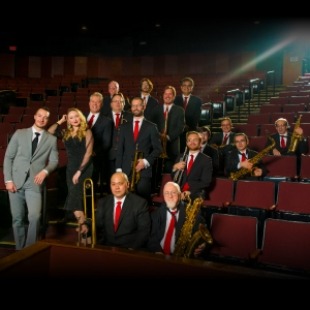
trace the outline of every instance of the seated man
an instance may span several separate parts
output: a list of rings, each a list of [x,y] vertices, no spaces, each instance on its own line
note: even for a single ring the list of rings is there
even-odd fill
[[[266,172],[266,171],[262,164],[260,154],[262,154],[247,148],[249,141],[247,135],[244,133],[236,133],[234,136],[234,142],[236,148],[231,151],[230,156],[226,158],[226,172],[228,176],[234,180],[241,179],[262,179]]]
[[[163,192],[165,202],[151,214],[151,234],[148,245],[149,250],[156,253],[164,253],[165,255],[169,255],[173,254],[177,256],[190,257],[197,257],[202,254],[202,251],[212,244],[213,240],[208,230],[204,224],[204,220],[201,216],[199,211],[195,223],[191,223],[189,219],[191,215],[188,213],[198,211],[191,208],[187,211],[185,202],[181,200],[181,191],[179,185],[173,182],[167,182],[164,187]],[[188,233],[192,235],[199,230],[200,235],[198,243],[193,245],[194,250],[193,253],[186,251],[192,248],[191,240],[195,238],[187,238],[190,237]],[[201,206],[196,204],[195,208],[199,208]],[[191,207],[194,208],[194,203]],[[177,253],[174,252],[177,248]]]
[[[198,197],[205,198],[205,191],[211,182],[213,169],[212,163],[212,159],[208,156],[200,152],[201,142],[201,137],[199,133],[195,131],[189,131],[186,136],[186,143],[188,151],[184,153],[184,155],[180,155],[177,161],[173,167],[172,178],[175,182],[179,184],[182,190],[182,199],[185,199],[188,195],[193,200]],[[187,160],[183,157],[187,154]]]
[[[132,249],[140,249],[145,247],[150,233],[150,216],[146,200],[135,194],[128,192],[129,184],[127,174],[120,172],[115,172],[111,178],[110,185],[112,194],[98,200],[96,213],[96,222],[98,230],[99,244],[122,247]]]

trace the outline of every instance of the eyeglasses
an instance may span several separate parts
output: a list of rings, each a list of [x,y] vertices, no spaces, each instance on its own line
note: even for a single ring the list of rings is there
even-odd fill
[[[166,191],[165,190],[164,195],[168,195],[177,196],[178,194],[178,192],[172,191]]]

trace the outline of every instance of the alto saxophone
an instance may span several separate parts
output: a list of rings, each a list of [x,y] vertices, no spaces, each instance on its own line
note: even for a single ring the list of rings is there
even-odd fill
[[[178,257],[182,257],[189,258],[193,257],[194,251],[197,247],[203,243],[205,243],[210,247],[213,243],[213,239],[208,229],[204,225],[200,224],[198,229],[193,235],[192,231],[194,226],[203,201],[202,197],[197,197],[194,201],[192,205],[190,198],[186,207],[186,218],[185,222],[182,227],[179,238],[178,238],[173,255]]]
[[[132,163],[132,170],[131,175],[130,190],[131,192],[135,192],[135,188],[137,183],[139,182],[140,178],[140,172],[137,172],[136,170],[136,166],[138,162],[138,159],[142,159],[143,157],[143,152],[139,151],[138,150],[138,144],[136,144],[136,148],[133,162]]]
[[[296,133],[295,130],[296,129],[300,127],[301,119],[302,115],[299,115],[299,117],[296,122],[294,128],[291,138],[290,147],[289,145],[288,152],[293,152],[293,154],[296,150],[298,142],[302,139],[302,135]]]
[[[228,177],[234,181],[236,181],[241,178],[248,174],[252,173],[254,169],[254,165],[255,165],[266,155],[273,149],[275,145],[275,141],[273,138],[269,137],[269,138],[272,142],[272,144],[267,147],[257,154],[252,158],[248,160],[249,162],[253,163],[253,167],[252,170],[249,170],[245,168],[242,168],[235,172],[231,172],[230,177]]]

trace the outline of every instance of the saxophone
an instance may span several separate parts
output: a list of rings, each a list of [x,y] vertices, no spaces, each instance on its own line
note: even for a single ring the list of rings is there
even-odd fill
[[[275,145],[275,141],[273,138],[269,137],[269,138],[272,142],[272,144],[267,147],[260,152],[252,158],[248,160],[249,162],[253,163],[253,165],[257,164],[259,161],[273,149]],[[242,168],[235,172],[231,172],[231,173],[229,178],[233,180],[234,181],[236,181],[241,178],[248,174],[253,172],[254,168],[254,165],[251,171],[245,168]]]
[[[190,198],[187,204],[186,209],[186,218],[185,222],[182,227],[179,238],[178,238],[173,255],[178,257],[182,257],[189,258],[193,257],[194,251],[199,245],[206,242],[209,246],[213,244],[213,239],[210,234],[209,230],[202,224],[199,225],[199,229],[193,234],[192,231],[197,218],[198,213],[203,202],[203,198],[199,197],[194,200],[192,205]]]
[[[289,145],[288,152],[293,152],[293,154],[296,150],[298,142],[299,141],[302,139],[302,135],[295,133],[295,129],[299,128],[300,127],[301,119],[302,115],[299,115],[299,117],[296,122],[294,128],[291,138],[290,147]]]
[[[136,167],[138,160],[143,158],[143,152],[139,151],[138,150],[138,144],[136,144],[136,148],[133,162],[132,163],[132,170],[131,175],[130,190],[131,192],[135,192],[135,187],[138,182],[139,182],[140,178],[140,172],[136,172]]]

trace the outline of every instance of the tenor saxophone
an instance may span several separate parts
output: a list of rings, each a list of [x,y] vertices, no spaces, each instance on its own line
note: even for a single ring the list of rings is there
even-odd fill
[[[298,142],[302,139],[302,135],[296,133],[295,130],[296,129],[300,127],[301,119],[302,115],[299,115],[299,117],[296,122],[294,128],[291,138],[290,147],[289,145],[288,152],[293,152],[293,154],[296,150]]]
[[[205,243],[210,247],[213,243],[213,239],[208,229],[204,225],[200,224],[198,230],[193,234],[192,230],[194,226],[203,201],[203,200],[200,196],[194,200],[193,205],[190,199],[189,200],[186,207],[186,218],[185,222],[182,227],[179,238],[178,238],[173,255],[178,257],[182,257],[189,258],[193,257],[194,251],[200,244]]]
[[[235,172],[231,172],[230,177],[228,177],[234,181],[236,181],[241,178],[248,174],[252,173],[254,169],[254,166],[266,155],[273,149],[275,145],[275,141],[273,138],[269,137],[269,138],[272,142],[272,144],[267,147],[257,154],[252,158],[248,160],[249,162],[253,163],[253,167],[252,170],[246,169],[247,168],[242,168]]]

